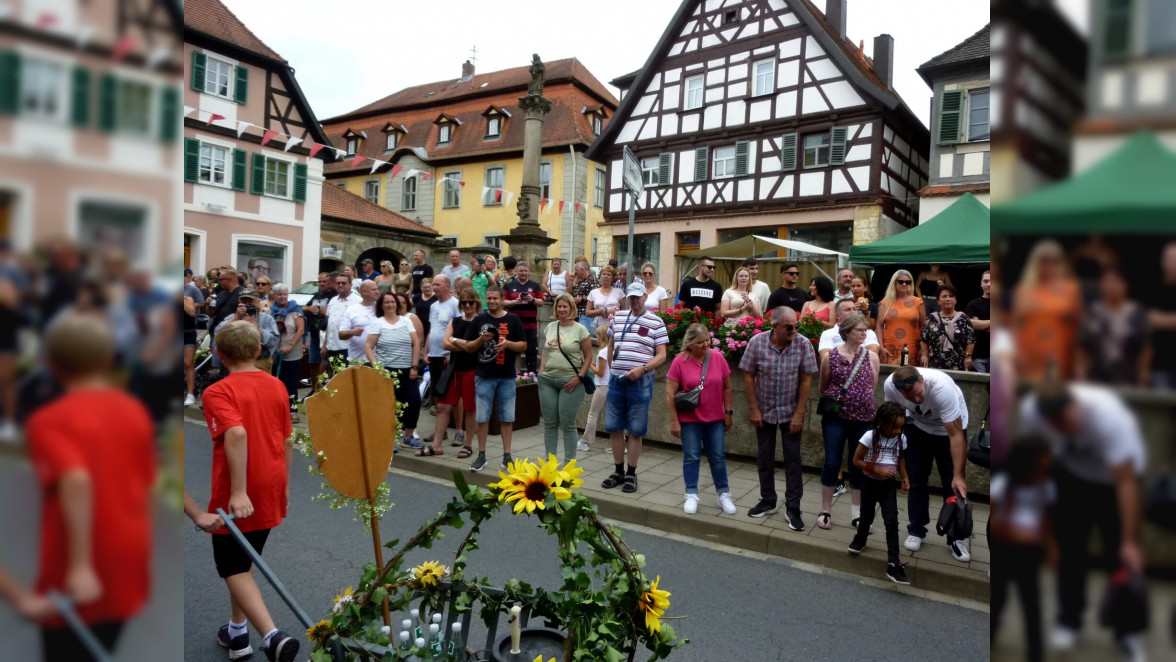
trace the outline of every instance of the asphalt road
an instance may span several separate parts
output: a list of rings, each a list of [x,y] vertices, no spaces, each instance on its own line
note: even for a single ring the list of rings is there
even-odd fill
[[[948,656],[956,662],[989,660],[989,613],[919,597],[887,587],[794,567],[785,560],[720,550],[709,544],[690,544],[670,536],[634,531],[620,525],[626,543],[647,556],[649,573],[661,575],[661,587],[672,592],[669,616],[686,618],[673,621],[676,631],[692,641],[670,659],[703,662],[737,660],[842,660],[901,661]],[[290,517],[270,535],[264,556],[312,619],[325,616],[337,591],[356,583],[363,564],[373,559],[371,538],[349,512],[331,511],[325,503],[309,499],[318,492],[318,479],[302,469],[309,462],[299,456],[291,489]],[[515,576],[539,586],[559,586],[559,570],[552,540],[526,517],[504,515],[483,526],[481,549],[472,553],[468,574],[485,575],[496,586]],[[208,536],[186,525],[184,541],[184,660],[222,662],[226,654],[215,642],[216,629],[228,619],[228,592],[215,573]],[[385,539],[407,539],[454,495],[453,487],[394,472],[389,478],[395,507],[380,525]],[[212,441],[205,426],[185,422],[185,483],[200,504],[208,501]],[[301,635],[302,627],[259,574],[265,598],[279,628]],[[421,550],[407,559],[412,565],[427,560],[451,561],[459,537],[452,534],[430,550]],[[251,632],[255,650],[260,646],[260,633]]]

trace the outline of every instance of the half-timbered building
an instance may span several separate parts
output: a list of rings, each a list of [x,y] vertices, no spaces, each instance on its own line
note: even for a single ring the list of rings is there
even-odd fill
[[[684,0],[641,70],[613,81],[624,90],[617,114],[587,155],[606,164],[609,171],[606,222],[612,227],[618,252],[625,253],[629,197],[622,185],[622,149],[628,146],[641,163],[646,190],[636,201],[635,259],[654,261],[661,274],[673,275],[672,258],[682,250],[715,245],[754,233],[801,240],[839,250],[892,235],[917,223],[917,191],[926,184],[928,131],[893,89],[894,39],[884,34],[874,39],[872,59],[845,34],[847,1],[828,0],[823,14],[808,0]]]

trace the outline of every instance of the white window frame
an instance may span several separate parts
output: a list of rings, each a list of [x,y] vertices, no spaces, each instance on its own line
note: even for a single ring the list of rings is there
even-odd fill
[[[264,191],[264,195],[280,199],[292,199],[293,195],[293,184],[294,162],[289,160],[272,157],[267,154],[265,158]],[[286,194],[284,195],[274,192],[270,192],[270,170],[269,166],[271,162],[285,164],[286,168],[285,181]],[[275,187],[278,183],[276,177],[274,181]]]
[[[370,202],[375,204],[379,204],[380,183],[379,179],[369,179],[364,182],[364,198]],[[373,200],[369,194],[369,188],[373,186],[375,187],[375,199]]]
[[[683,99],[683,109],[687,111],[694,110],[702,108],[704,100],[704,90],[705,86],[703,74],[686,78],[683,85],[684,90]],[[691,96],[696,93],[697,95],[697,102],[691,103]],[[693,83],[697,83],[697,89],[691,89]]]
[[[802,137],[801,146],[801,162],[802,168],[823,168],[829,166],[830,154],[832,143],[831,133],[827,131],[807,134]],[[821,138],[822,136],[825,140],[825,144],[809,147],[808,142],[810,138]],[[810,149],[815,150],[815,156],[816,162],[808,165],[807,156]],[[823,150],[824,154],[824,162],[819,161]]]
[[[540,198],[553,199],[551,194],[554,169],[552,162],[548,161],[543,161],[540,165],[540,178],[539,182],[540,190]],[[545,170],[547,176],[544,182],[544,174]]]
[[[66,121],[70,100],[68,86],[68,64],[57,58],[49,58],[23,53],[22,58],[19,97],[18,101],[21,116],[54,121]],[[30,83],[33,78],[33,71],[45,73],[56,69],[56,80],[39,79],[35,90]],[[44,112],[41,108],[49,95],[55,96],[53,112]],[[31,95],[38,99],[38,109],[32,110],[26,105]]]
[[[606,173],[605,169],[599,167],[595,169],[594,192],[594,206],[603,208],[606,195]]]
[[[645,187],[654,187],[659,185],[659,171],[660,161],[659,157],[647,157],[640,160],[642,172],[642,179]]]
[[[203,93],[213,96],[230,100],[234,100],[235,84],[235,75],[236,77],[235,65],[221,58],[212,56],[205,52],[206,58],[205,81]],[[226,80],[225,85],[226,92],[223,94],[214,90],[208,90],[212,84],[213,64],[227,68],[225,75]]]
[[[66,236],[78,237],[81,229],[81,213],[83,205],[88,202],[116,205],[140,207],[144,212],[144,224],[142,248],[143,255],[133,255],[128,247],[128,258],[135,264],[142,264],[152,269],[159,268],[161,261],[169,256],[161,255],[161,251],[152,249],[158,245],[160,228],[163,224],[160,220],[159,202],[154,199],[129,195],[124,192],[113,193],[107,190],[100,190],[75,188],[69,192],[69,212],[66,223]]]
[[[966,142],[986,142],[990,141],[991,129],[991,96],[989,87],[969,89],[965,91],[967,92],[965,107],[965,123]],[[988,134],[981,138],[976,138],[972,137],[972,126],[971,117],[973,97],[975,94],[983,92],[987,95],[988,101],[988,120],[985,124],[989,130]]]
[[[736,164],[736,149],[733,145],[729,147],[718,147],[713,150],[712,163],[712,179],[732,178],[735,176]]]
[[[197,183],[224,188],[232,188],[232,149],[201,140],[199,147],[199,157]],[[214,154],[214,150],[219,150],[223,153],[221,174],[223,180],[219,183],[212,180],[216,171]],[[205,148],[209,149],[209,180],[203,178],[205,170]]]
[[[389,131],[386,136],[386,146],[385,151],[391,151],[397,148],[399,140],[399,133],[395,131]]]
[[[349,138],[347,141],[347,149],[346,147],[347,155],[350,156],[357,154],[358,144],[358,138]]]
[[[772,59],[756,61],[753,65],[753,85],[752,96],[760,96],[772,94],[775,90],[775,81],[774,76],[775,68],[775,64]],[[760,71],[763,65],[767,65],[767,71]]]
[[[484,177],[485,185],[488,190],[485,193],[482,200],[483,206],[498,207],[505,205],[505,165],[486,166]],[[494,185],[491,181],[491,173],[496,171],[501,172],[501,183]],[[495,190],[503,188],[504,192],[502,198],[495,202]]]
[[[442,209],[460,209],[462,198],[462,187],[459,182],[462,177],[462,171],[448,171],[443,174],[444,182],[442,189],[443,198],[442,201]],[[452,192],[455,198],[455,204],[449,204],[449,196]]]
[[[268,236],[245,234],[232,234],[231,239],[231,249],[230,254],[234,262],[239,252],[239,243],[243,242],[247,243],[267,245],[283,248],[283,272],[276,277],[271,270],[270,279],[274,282],[291,283],[295,259],[294,242]]]
[[[594,136],[599,136],[602,132],[602,128],[603,124],[601,116],[595,114],[592,119],[592,127]]]
[[[487,132],[485,138],[488,139],[495,139],[501,137],[502,121],[501,117],[496,116],[487,118]]]
[[[404,178],[402,185],[401,196],[401,211],[416,211],[417,205],[417,198],[419,191],[418,180],[417,176]],[[409,195],[411,195],[411,206],[407,205]]]
[[[438,146],[449,145],[452,141],[453,128],[450,124],[446,123],[439,126],[439,135],[437,143]]]

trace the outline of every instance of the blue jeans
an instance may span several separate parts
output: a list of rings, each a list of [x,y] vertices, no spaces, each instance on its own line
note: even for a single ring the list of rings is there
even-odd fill
[[[725,426],[723,420],[711,422],[681,422],[681,440],[683,451],[683,473],[687,494],[697,494],[701,452],[705,451],[715,489],[718,494],[729,492],[728,479],[725,458]]]
[[[577,322],[584,326],[589,332],[589,334],[593,334],[595,330],[596,324],[596,318],[586,316],[580,316],[577,318]]]
[[[309,336],[309,355],[308,364],[318,364],[322,363],[321,340],[321,333],[317,331],[310,331],[306,334]]]
[[[479,376],[475,378],[476,402],[476,419],[478,423],[486,423],[490,420],[494,403],[496,396],[498,403],[498,419],[500,423],[513,423],[515,418],[516,392],[516,385],[515,378],[484,378]]]
[[[822,468],[820,481],[822,486],[829,487],[835,486],[838,481],[838,474],[842,466],[843,456],[842,452],[848,447],[849,459],[849,480],[851,489],[860,490],[862,482],[862,471],[853,464],[852,459],[862,436],[871,429],[872,421],[855,421],[846,419],[834,414],[822,417],[822,428],[825,445],[825,460]]]
[[[649,409],[654,387],[654,373],[651,372],[635,380],[630,380],[624,376],[611,375],[609,379],[609,389],[607,398],[605,431],[610,434],[627,430],[631,436],[643,437],[647,434]]]

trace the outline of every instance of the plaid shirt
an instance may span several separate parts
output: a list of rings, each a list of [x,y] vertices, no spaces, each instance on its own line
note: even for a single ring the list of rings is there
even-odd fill
[[[739,367],[754,377],[756,400],[764,421],[771,424],[779,424],[790,420],[797,408],[801,373],[815,373],[818,369],[815,350],[808,339],[798,334],[787,348],[779,351],[771,344],[770,331],[756,335],[749,341]]]
[[[585,280],[578,282],[571,287],[571,295],[577,299],[577,314],[582,317],[586,315],[586,308],[587,302],[586,298],[591,291],[600,287],[600,283],[598,279],[590,274]],[[584,302],[579,302],[580,297],[584,297]]]

